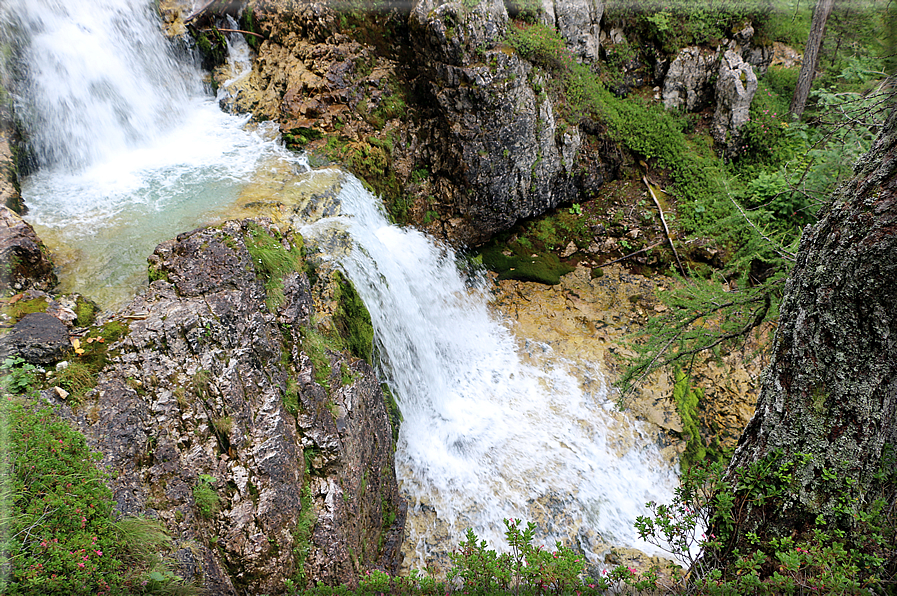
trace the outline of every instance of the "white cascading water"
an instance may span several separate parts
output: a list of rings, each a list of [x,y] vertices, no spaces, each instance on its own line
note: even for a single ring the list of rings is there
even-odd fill
[[[413,522],[428,507],[449,530],[449,550],[468,527],[500,546],[503,517],[540,518],[546,543],[556,539],[576,541],[588,553],[601,541],[640,546],[632,526],[647,500],[667,500],[675,478],[639,425],[615,417],[600,372],[593,368],[574,376],[573,364],[553,358],[548,347],[535,345],[528,357],[542,365],[526,364],[514,336],[490,313],[487,300],[458,269],[454,253],[419,232],[388,225],[372,196],[348,175],[340,194],[342,216],[309,225],[303,232],[315,237],[335,228],[348,229],[354,249],[337,257],[371,311],[383,362],[383,374],[398,398],[404,419],[396,455],[399,478],[412,506],[409,536],[423,563],[429,555],[428,526]],[[145,0],[11,0],[6,6],[26,78],[17,98],[40,169],[22,182],[29,220],[63,262],[64,291],[81,291],[109,306],[126,297],[145,275],[145,259],[157,243],[217,218],[261,169],[302,169],[263,129],[246,129],[246,119],[223,114],[203,89],[197,68],[175,58],[160,31],[160,23]]]
[[[602,373],[595,366],[565,362],[552,356],[547,346],[532,346],[537,367],[524,362],[513,334],[490,313],[486,295],[474,288],[478,284],[460,273],[454,252],[414,229],[402,229],[389,224],[360,182],[349,178],[339,195],[343,216],[309,225],[302,234],[318,238],[346,228],[354,249],[337,257],[370,311],[383,357],[382,372],[398,399],[403,418],[396,455],[398,475],[411,506],[408,537],[417,553],[420,568],[429,558],[427,533],[437,528],[413,523],[414,517],[433,507],[440,523],[448,527],[450,550],[469,528],[495,545],[503,545],[503,518],[538,519],[543,526],[540,539],[549,547],[557,540],[576,543],[598,563],[602,543],[637,546],[653,552],[654,548],[639,541],[633,523],[648,500],[669,501],[676,473],[662,461],[657,447],[636,423],[610,415],[615,406],[607,392]]]
[[[282,167],[285,157],[275,135],[263,126],[248,127],[249,118],[227,115],[219,109],[215,98],[205,92],[201,73],[189,58],[179,60],[163,36],[159,19],[147,0],[11,0],[5,7],[8,35],[12,35],[22,76],[16,87],[17,114],[27,125],[29,145],[40,169],[22,181],[22,193],[29,210],[26,218],[55,253],[63,291],[81,291],[108,307],[125,301],[145,276],[145,259],[160,241],[220,217],[261,167]]]

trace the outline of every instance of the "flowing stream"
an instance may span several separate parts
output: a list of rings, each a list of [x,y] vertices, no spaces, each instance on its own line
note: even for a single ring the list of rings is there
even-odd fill
[[[225,115],[204,88],[202,75],[189,54],[179,55],[161,33],[160,20],[146,0],[11,0],[4,19],[15,36],[20,75],[16,90],[17,113],[27,124],[29,146],[40,169],[22,181],[22,193],[29,210],[27,218],[54,253],[55,262],[62,267],[61,290],[82,292],[105,306],[121,306],[146,276],[146,258],[160,241],[220,218],[261,170],[281,167],[287,156],[277,143],[276,127],[248,126],[248,118]]]
[[[632,524],[647,500],[668,500],[676,477],[640,425],[615,412],[600,370],[594,365],[564,361],[534,341],[522,345],[490,310],[482,278],[459,270],[456,254],[420,232],[388,224],[376,200],[353,177],[344,174],[338,199],[339,215],[303,224],[302,233],[326,247],[333,232],[348,236],[350,249],[332,255],[353,281],[371,312],[381,359],[381,373],[397,397],[404,418],[396,458],[401,485],[411,504],[407,538],[417,566],[453,548],[468,526],[497,545],[502,545],[502,517],[538,520],[543,542],[574,541],[597,562],[605,544],[640,546]],[[188,55],[178,56],[161,34],[158,18],[143,0],[11,0],[3,20],[14,29],[23,73],[17,91],[18,111],[27,122],[38,170],[23,181],[23,195],[30,210],[27,218],[49,244],[62,268],[63,291],[79,291],[111,307],[126,300],[145,276],[145,260],[157,243],[221,217],[265,176],[294,176],[308,169],[302,161],[284,151],[267,128],[221,112],[203,87],[201,75]]]

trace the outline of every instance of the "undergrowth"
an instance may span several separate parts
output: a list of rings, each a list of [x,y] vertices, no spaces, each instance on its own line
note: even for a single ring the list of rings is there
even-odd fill
[[[189,594],[196,591],[173,574],[161,557],[172,545],[162,523],[154,520],[129,517],[118,519],[111,493],[106,485],[106,475],[96,466],[101,455],[89,449],[84,438],[51,408],[38,405],[29,394],[38,384],[34,367],[9,360],[3,366],[0,411],[0,517],[0,593],[31,595],[144,594],[160,593]]]

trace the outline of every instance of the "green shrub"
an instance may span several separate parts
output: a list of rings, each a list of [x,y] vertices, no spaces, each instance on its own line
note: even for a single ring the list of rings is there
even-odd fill
[[[150,593],[151,575],[162,573],[157,551],[170,548],[170,540],[159,522],[129,518],[116,522],[112,495],[105,483],[106,477],[96,466],[101,454],[91,452],[81,434],[74,430],[50,408],[40,408],[23,398],[4,398],[0,403],[0,472],[0,508],[4,513],[0,522],[0,593],[35,595],[84,595],[100,593],[137,594]],[[160,589],[184,587],[176,576],[166,572],[154,585]]]
[[[698,2],[691,0],[610,0],[606,6],[606,20],[621,23],[626,30],[645,40],[654,42],[667,53],[674,53],[687,45],[718,45],[723,39],[727,39],[750,22],[759,31],[757,36],[764,37],[763,29],[769,20],[770,4],[769,0],[716,0],[712,2]]]
[[[671,504],[648,503],[654,515],[639,517],[636,526],[641,538],[667,551],[690,570],[691,583],[678,586],[673,593],[697,593],[713,595],[742,594],[847,594],[894,593],[894,567],[897,561],[897,522],[884,500],[868,494],[866,500],[843,497],[836,513],[853,527],[849,533],[820,515],[814,523],[796,525],[790,535],[780,536],[771,528],[742,528],[744,507],[778,508],[783,495],[793,495],[801,490],[793,472],[797,464],[804,465],[810,456],[797,455],[795,460],[786,459],[780,451],[775,451],[749,466],[735,469],[731,479],[726,479],[724,463],[695,465],[684,472]],[[886,446],[878,479],[884,495],[892,495],[897,476],[893,448]],[[830,474],[834,489],[843,491],[846,485],[833,473],[820,470],[821,475]],[[732,544],[736,542],[748,548],[732,551]]]
[[[38,383],[37,375],[39,370],[34,365],[25,362],[23,358],[17,356],[15,357],[7,357],[0,365],[0,394],[4,394],[8,393],[17,394],[28,393],[35,389]]]
[[[220,498],[213,486],[217,481],[214,477],[204,474],[200,474],[192,490],[195,503],[201,516],[205,518],[212,518],[220,509]]]

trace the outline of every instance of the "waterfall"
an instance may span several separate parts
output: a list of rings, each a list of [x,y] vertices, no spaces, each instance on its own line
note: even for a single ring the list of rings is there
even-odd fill
[[[348,231],[353,249],[336,257],[370,310],[380,354],[382,374],[396,396],[404,419],[396,452],[397,472],[410,505],[408,539],[412,541],[421,567],[428,559],[438,527],[423,521],[431,510],[448,532],[448,542],[435,547],[451,550],[469,527],[496,546],[504,544],[502,518],[537,520],[543,532],[539,538],[551,548],[556,540],[576,543],[597,563],[604,544],[632,545],[655,550],[639,541],[632,524],[649,500],[668,501],[675,483],[675,472],[661,460],[658,449],[637,422],[618,416],[600,371],[594,364],[566,362],[553,356],[548,346],[531,344],[525,356],[508,328],[491,312],[480,281],[459,271],[456,253],[414,229],[403,229],[389,224],[359,181],[350,178],[341,188],[341,216],[315,223],[302,230],[311,239]]]
[[[16,113],[25,122],[29,148],[40,169],[22,180],[22,195],[30,211],[26,217],[54,253],[63,291],[80,291],[107,307],[121,306],[145,277],[146,258],[158,243],[183,231],[218,220],[239,197],[247,185],[264,170],[283,169],[285,163],[304,170],[302,163],[279,146],[276,126],[250,125],[249,116],[235,117],[221,112],[214,97],[206,92],[201,73],[189,56],[178,57],[161,32],[161,23],[148,0],[12,0],[5,8],[4,20],[15,48]]]
[[[352,251],[333,254],[355,285],[371,313],[379,349],[381,374],[396,395],[404,418],[396,455],[398,475],[411,504],[409,539],[421,560],[454,547],[468,526],[497,546],[502,544],[502,517],[539,520],[544,543],[573,540],[597,562],[603,542],[641,546],[631,525],[647,500],[667,500],[675,477],[639,424],[616,413],[597,365],[567,362],[553,355],[549,347],[530,342],[524,346],[490,310],[481,279],[459,271],[457,254],[419,232],[390,225],[361,183],[348,175],[339,194],[341,215],[305,226],[302,234],[323,239],[334,230],[350,234]],[[17,110],[28,125],[28,139],[39,169],[21,182],[29,218],[62,266],[63,291],[80,291],[110,307],[127,298],[145,275],[145,260],[157,243],[220,217],[265,172],[299,172],[307,166],[279,147],[275,131],[220,112],[215,99],[205,93],[198,69],[188,60],[178,59],[161,35],[159,19],[144,0],[10,0],[3,16],[14,34],[18,75]]]
[[[159,23],[150,3],[138,0],[93,0],[89,2],[62,0],[11,0],[10,10],[17,39],[21,74],[17,112],[29,131],[30,149],[39,166],[78,169],[158,138],[185,117],[189,100],[202,93],[202,83],[195,66],[177,63],[171,47],[158,33]]]

